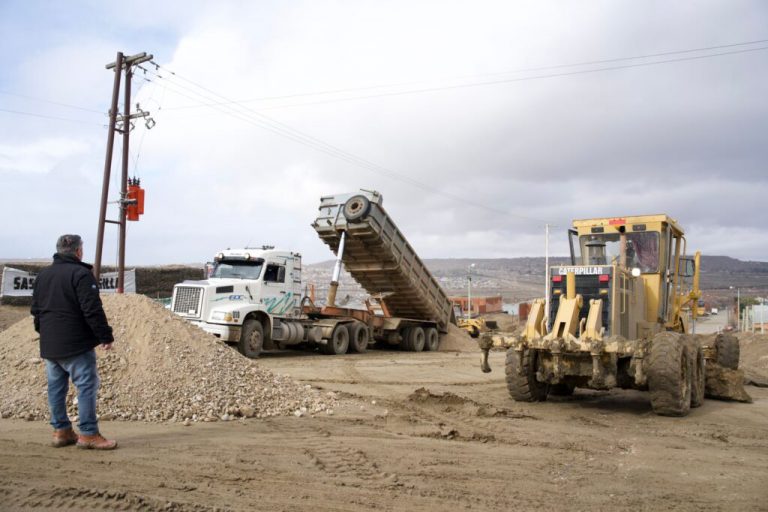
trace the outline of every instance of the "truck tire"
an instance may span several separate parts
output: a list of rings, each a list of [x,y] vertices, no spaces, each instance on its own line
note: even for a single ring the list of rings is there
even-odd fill
[[[329,355],[340,355],[346,353],[349,345],[349,332],[344,324],[337,324],[334,328],[331,337],[326,344],[320,345],[322,353]]]
[[[663,332],[658,334],[653,338],[648,362],[649,366],[647,371],[651,405],[654,413],[666,416],[685,416],[689,412],[691,404],[691,379],[693,371],[693,367],[685,341],[680,333],[668,332]]]
[[[362,195],[356,195],[347,200],[343,208],[343,214],[347,221],[351,223],[360,222],[366,218],[370,210],[370,202],[368,198]]]
[[[415,326],[407,329],[406,332],[406,336],[407,342],[405,346],[407,350],[415,352],[420,352],[424,349],[425,343],[425,333],[423,328],[419,326]]]
[[[239,352],[245,356],[252,359],[258,358],[263,349],[264,339],[263,326],[259,321],[253,318],[248,318],[244,323],[241,332],[241,336],[237,346]]]
[[[523,363],[522,374],[518,374],[518,361],[517,352],[511,348],[507,350],[505,368],[507,388],[511,396],[515,401],[530,402],[534,402],[545,401],[549,390],[549,384],[540,382],[536,378],[536,374],[537,352],[533,350],[525,350],[523,354]]]
[[[439,334],[438,330],[434,327],[428,327],[425,331],[425,350],[430,351],[437,351],[439,348]]]
[[[721,333],[716,336],[715,343],[717,356],[716,361],[722,367],[730,369],[738,369],[738,365],[740,356],[740,350],[738,338],[732,334],[728,333]]]
[[[349,350],[352,352],[362,353],[367,351],[369,340],[369,334],[367,326],[360,322],[355,322],[345,325],[348,332],[349,340]]]

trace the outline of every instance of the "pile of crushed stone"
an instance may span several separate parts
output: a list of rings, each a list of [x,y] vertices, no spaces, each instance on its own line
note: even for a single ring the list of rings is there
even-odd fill
[[[461,329],[453,324],[448,325],[447,333],[441,335],[438,351],[445,352],[470,352],[479,351],[477,341],[471,338],[466,330]]]
[[[299,416],[331,411],[337,401],[334,393],[324,393],[275,373],[246,358],[213,336],[186,322],[147,297],[139,295],[107,295],[102,297],[106,314],[114,332],[115,342],[111,351],[96,348],[101,384],[98,401],[99,419],[163,422],[225,421],[245,417],[261,418],[293,414]],[[0,418],[48,419],[47,390],[44,361],[39,358],[39,341],[30,315],[0,333]],[[67,404],[71,417],[77,416],[76,391],[71,386]]]

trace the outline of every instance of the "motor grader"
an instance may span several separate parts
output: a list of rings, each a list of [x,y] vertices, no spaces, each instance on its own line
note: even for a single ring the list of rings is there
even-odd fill
[[[693,336],[699,297],[700,252],[686,257],[686,239],[680,225],[667,215],[644,215],[615,218],[576,220],[568,233],[572,264],[550,267],[547,277],[551,300],[538,299],[533,302],[527,322],[521,335],[515,336],[499,333],[484,334],[478,342],[483,353],[481,367],[484,372],[491,371],[488,361],[489,350],[496,345],[507,348],[505,372],[508,390],[514,401],[544,401],[548,395],[570,395],[578,387],[602,390],[618,387],[649,391],[652,410],[660,415],[683,416],[703,402],[705,395],[749,401],[742,384],[743,375],[737,370],[739,342],[733,335]]]

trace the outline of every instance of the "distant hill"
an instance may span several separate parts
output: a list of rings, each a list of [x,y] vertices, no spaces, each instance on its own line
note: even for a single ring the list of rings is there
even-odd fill
[[[545,261],[543,257],[524,257],[522,258],[478,259],[463,258],[459,259],[425,259],[424,262],[446,291],[452,295],[465,295],[467,291],[467,269],[470,264],[476,265],[472,269],[472,292],[481,295],[502,295],[507,302],[517,302],[543,296],[544,292],[544,269]],[[732,286],[740,288],[744,294],[768,294],[768,262],[743,261],[725,256],[702,256],[701,267],[701,287],[705,292],[712,291],[713,295],[728,295],[713,292],[727,290]],[[310,281],[316,283],[319,291],[326,287],[333,268],[334,260],[311,264],[305,264],[304,268],[311,274]],[[341,279],[341,285],[350,295],[365,294],[351,280],[350,276],[344,272]],[[550,265],[569,264],[569,258],[559,256],[550,258]]]

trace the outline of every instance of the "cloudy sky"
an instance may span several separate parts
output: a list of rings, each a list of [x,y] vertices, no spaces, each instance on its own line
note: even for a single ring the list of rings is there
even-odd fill
[[[131,1],[79,1],[73,2],[1,0],[0,9],[0,258],[49,258],[59,233],[78,232],[86,239],[86,260],[93,260],[113,73],[104,67],[117,53],[152,53],[156,64],[136,71],[133,99],[158,122],[151,131],[139,122],[131,135],[130,174],[139,176],[147,192],[146,215],[128,228],[128,264],[205,262],[221,248],[268,243],[300,251],[310,263],[332,257],[310,227],[321,195],[376,188],[384,195],[384,205],[422,257],[508,257],[544,255],[544,225],[550,222],[552,254],[567,253],[565,232],[571,218],[668,212],[686,228],[690,246],[706,253],[768,261],[768,6],[763,1],[415,1]],[[115,263],[117,229],[108,225],[103,263]],[[117,199],[120,146],[117,142],[110,201]],[[117,219],[116,206],[110,205],[109,218]]]

